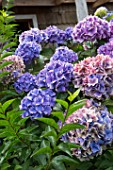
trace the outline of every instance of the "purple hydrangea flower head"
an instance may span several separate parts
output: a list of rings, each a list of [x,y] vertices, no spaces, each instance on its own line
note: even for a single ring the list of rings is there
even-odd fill
[[[37,28],[33,28],[30,30],[26,31],[22,32],[22,33],[19,37],[19,42],[21,43],[25,42],[34,41],[38,43],[40,43],[47,42],[48,38],[48,37],[45,31],[41,30],[40,30]]]
[[[13,63],[6,66],[2,69],[1,68],[0,72],[9,72],[9,74],[5,76],[3,82],[7,84],[11,82],[15,81],[15,79],[16,79],[20,76],[22,75],[25,70],[25,66],[22,58],[16,55],[13,55],[9,56],[3,59],[2,62],[2,63],[7,62],[11,62]]]
[[[66,36],[65,31],[64,31],[60,29],[56,27],[58,26],[50,26],[46,28],[45,31],[47,33],[48,37],[48,41],[49,43],[64,44],[66,40]]]
[[[76,62],[74,61],[78,60],[78,56],[77,55],[74,51],[70,49],[66,46],[62,46],[57,48],[56,49],[56,50],[52,57],[51,56],[51,61],[54,60],[58,60],[71,63]]]
[[[106,44],[100,46],[97,50],[98,54],[100,54],[109,55],[112,59],[113,57],[113,39],[111,39],[108,43],[104,43]]]
[[[62,136],[62,141],[63,139],[66,143],[67,142],[78,144],[82,147],[80,148],[73,148],[72,150],[72,154],[82,161],[84,161],[92,159],[96,156],[101,155],[103,151],[104,150],[109,146],[112,144],[113,140],[113,117],[106,107],[88,100],[86,105],[79,109],[67,118],[65,122],[67,124],[73,123],[77,123],[85,126],[84,127],[83,129],[78,129],[72,130]]]
[[[32,119],[38,118],[46,116],[49,116],[51,114],[52,108],[55,105],[56,95],[52,90],[48,89],[44,90],[40,89],[34,89],[32,90],[22,99],[20,107],[21,110],[24,110],[24,113],[22,115],[23,118],[28,117],[30,117]]]
[[[83,90],[84,95],[89,96],[93,98],[95,98],[99,100],[102,100],[110,97],[113,96],[113,58],[107,55],[104,55],[100,54],[102,55],[98,55],[95,57],[90,57],[83,60],[76,64],[75,63],[74,70],[74,81],[73,81],[75,88],[79,88],[81,87],[82,92]]]
[[[23,58],[24,62],[26,65],[31,63],[34,58],[38,57],[41,51],[41,46],[35,42],[33,41],[29,42],[24,42],[20,44],[19,45],[15,52],[15,54]]]
[[[72,81],[73,75],[73,65],[71,63],[63,62],[59,60],[57,61],[52,61],[46,65],[44,69],[40,71],[37,77],[37,78],[36,82],[37,86],[42,87],[47,87],[57,92],[64,92],[66,91],[68,87],[70,82]]]
[[[87,17],[78,23],[75,27],[73,31],[73,36],[74,40],[80,43],[87,41],[93,41],[97,39],[101,40],[102,39],[108,39],[110,36],[110,30],[109,23],[107,21],[103,20],[96,16],[89,16]]]
[[[36,76],[33,75],[27,72],[22,75],[15,81],[14,86],[15,90],[19,93],[26,92],[28,92],[32,90],[37,87],[35,83]]]

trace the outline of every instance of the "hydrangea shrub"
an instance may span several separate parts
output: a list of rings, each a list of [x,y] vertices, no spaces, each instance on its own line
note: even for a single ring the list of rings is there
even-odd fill
[[[11,46],[4,41],[5,43],[0,42],[1,53],[0,64],[0,86],[1,84],[0,98],[0,169],[16,169],[39,170],[88,170],[92,169],[105,170],[111,170],[113,167],[113,152],[112,150],[113,140],[113,69],[112,44],[113,40],[113,29],[112,14],[109,19],[107,9],[102,7],[95,12],[95,16],[92,15],[88,16],[78,23],[74,27],[68,27],[64,30],[61,29],[54,25],[41,30],[37,28],[32,28],[21,33],[19,37],[19,44],[12,54],[10,54]],[[7,16],[4,11],[2,15]],[[5,27],[1,26],[1,30]],[[1,23],[5,20],[3,19]]]

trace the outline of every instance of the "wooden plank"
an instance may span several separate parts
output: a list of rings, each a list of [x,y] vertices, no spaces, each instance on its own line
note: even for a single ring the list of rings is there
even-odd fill
[[[93,3],[93,8],[97,8],[97,7],[102,5],[110,1],[108,0],[97,0],[97,1]]]
[[[77,18],[78,22],[82,20],[87,16],[88,16],[88,11],[87,4],[86,0],[75,0],[76,8]]]
[[[14,6],[54,6],[55,4],[55,0],[14,0]]]
[[[78,0],[14,0],[14,6],[54,6],[59,5],[65,3],[74,3]],[[100,3],[100,1],[101,1],[101,4],[99,5],[103,4],[104,1],[111,2],[113,2],[113,0],[91,0],[86,0],[86,2],[91,3],[95,3],[93,4],[95,8],[96,4],[98,7],[98,3]],[[3,3],[3,0],[0,0],[0,3]]]

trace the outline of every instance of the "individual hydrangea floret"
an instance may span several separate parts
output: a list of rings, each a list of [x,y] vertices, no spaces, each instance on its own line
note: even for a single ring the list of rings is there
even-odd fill
[[[79,109],[70,116],[69,116],[65,122],[67,124],[73,123],[77,123],[81,125],[85,125],[83,129],[77,129],[69,131],[69,132],[62,136],[62,139],[63,141],[77,144],[81,146],[81,148],[73,148],[72,150],[72,154],[82,161],[84,161],[92,159],[96,156],[101,155],[103,151],[107,149],[111,145],[113,141],[113,116],[108,111],[108,109],[100,104],[92,102],[88,100],[86,105]]]
[[[107,21],[103,20],[96,16],[89,16],[87,17],[78,23],[75,27],[73,31],[73,37],[75,41],[81,43],[87,41],[95,41],[97,39],[101,40],[102,39],[108,39],[110,36],[110,30],[109,23]]]
[[[46,116],[49,116],[51,113],[53,106],[55,105],[56,95],[52,90],[48,89],[44,90],[40,89],[34,89],[32,90],[22,99],[20,107],[21,110],[24,110],[24,113],[22,115],[23,118],[28,117],[30,117],[32,119],[38,118]]]
[[[89,96],[93,98],[95,98],[99,100],[103,100],[112,96],[113,96],[113,58],[110,58],[112,57],[105,55],[107,56],[100,54],[102,55],[98,55],[95,57],[91,57],[87,58],[82,61],[78,62],[80,63],[75,64],[74,69],[74,81],[73,81],[75,88],[79,88],[81,87],[82,92],[83,90],[84,95]]]
[[[27,65],[31,63],[34,58],[39,57],[39,55],[41,51],[41,46],[35,42],[33,41],[31,42],[24,42],[20,44],[19,45],[15,52],[15,54],[23,58],[25,64]]]
[[[55,43],[59,45],[60,44],[65,44],[66,38],[66,36],[65,31],[64,31],[60,29],[56,27],[58,26],[50,26],[46,28],[45,31],[47,33],[48,37],[48,42],[51,43]]]
[[[70,49],[66,46],[62,46],[57,48],[56,49],[56,50],[54,54],[51,58],[51,62],[53,60],[58,60],[71,63],[76,62],[74,61],[78,60],[78,56],[77,55],[74,51]]]
[[[44,69],[40,71],[37,77],[37,78],[36,82],[37,86],[42,87],[47,87],[57,92],[64,92],[66,91],[68,87],[70,82],[72,81],[73,75],[73,65],[70,63],[64,62],[57,60],[59,61],[52,61],[46,65]]]
[[[109,55],[112,59],[113,57],[113,39],[111,40],[107,43],[105,43],[105,44],[100,46],[97,50],[98,54],[100,54]]]
[[[47,34],[45,34],[47,33],[42,30],[37,29],[39,28],[33,28],[30,30],[26,31],[22,32],[22,33],[19,37],[19,42],[21,43],[30,41],[34,41],[38,43],[40,43],[47,42],[48,38]]]
[[[8,72],[10,73],[3,78],[3,82],[7,84],[11,82],[15,81],[15,79],[16,79],[20,76],[22,75],[25,70],[25,66],[22,58],[16,55],[13,55],[9,56],[3,59],[1,63],[1,64],[5,62],[11,62],[13,63],[6,66],[2,69],[1,68],[0,72]]]
[[[18,78],[14,84],[14,86],[15,90],[19,93],[26,92],[28,92],[32,90],[37,87],[35,83],[36,76],[33,75],[27,72],[25,73]]]

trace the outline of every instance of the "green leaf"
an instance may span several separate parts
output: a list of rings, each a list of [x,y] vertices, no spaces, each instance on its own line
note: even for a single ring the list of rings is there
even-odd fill
[[[6,119],[4,118],[6,118],[4,114],[0,114],[0,118]]]
[[[111,167],[110,167],[104,170],[113,170],[113,166]]]
[[[24,112],[22,111],[17,111],[14,110],[7,112],[7,118],[10,118],[10,120],[12,123],[16,121],[15,120],[19,117],[20,117],[20,115]]]
[[[0,120],[0,126],[9,126],[9,125],[8,121],[4,120]]]
[[[31,156],[32,157],[36,155],[44,154],[51,153],[52,152],[51,148],[47,146],[48,147],[41,148],[34,152]]]
[[[18,170],[22,169],[22,166],[18,165],[16,165],[14,169],[14,170]]]
[[[7,170],[11,165],[7,163],[4,163],[1,168],[1,170]]]
[[[70,95],[68,98],[68,99],[71,103],[79,94],[80,93],[80,89],[78,89],[78,90],[73,93],[73,94],[68,91],[68,92]]]
[[[59,161],[58,161],[55,159],[53,159],[51,163],[53,165],[51,166],[55,168],[52,170],[66,170],[66,168],[63,162]]]
[[[18,96],[18,94],[14,91],[9,90],[5,90],[5,91],[0,92],[0,94],[6,95],[10,95],[9,94],[13,96],[14,98],[14,96]]]
[[[54,129],[59,129],[59,127],[57,123],[56,123],[54,119],[48,118],[38,118],[35,120],[38,120],[44,123],[49,125],[50,126],[56,128]]]
[[[67,124],[61,128],[61,129],[58,135],[59,139],[64,133],[70,132],[68,131],[78,129],[80,128],[81,129],[82,128],[83,130],[84,126],[76,123],[72,123],[74,124]]]
[[[109,99],[106,100],[102,103],[107,106],[113,106],[113,100]]]
[[[2,109],[4,110],[5,113],[6,109],[17,99],[12,99],[7,101],[2,105]]]
[[[80,100],[76,102],[71,105],[70,106],[66,115],[66,119],[73,113],[77,110],[84,106],[86,103],[86,99],[82,99],[84,100]]]
[[[72,163],[76,165],[78,165],[78,161],[75,160],[67,156],[63,155],[58,155],[60,156],[55,156],[57,157],[53,158],[52,163],[54,164],[56,162],[61,162],[68,163]]]
[[[10,64],[14,63],[11,61],[5,61],[7,62],[2,62],[4,63],[0,64],[0,69],[2,69]]]
[[[8,56],[13,55],[13,52],[7,52],[3,54],[2,55],[0,59],[0,61],[1,61]]]
[[[1,72],[0,74],[0,78],[1,78],[9,74],[9,72]]]
[[[22,118],[19,122],[18,120],[18,125],[23,126],[25,123],[29,118],[30,117],[25,117],[27,118]]]
[[[56,99],[56,102],[60,103],[64,108],[68,109],[68,103],[65,101],[58,99]]]
[[[51,131],[47,132],[40,136],[42,137],[40,138],[44,137],[53,136],[55,138],[57,138],[57,133],[56,135],[55,131]]]
[[[72,154],[71,154],[69,146],[68,147],[67,143],[61,143],[57,146],[58,148],[58,149],[66,153],[71,157],[72,157]]]
[[[63,122],[64,122],[64,115],[62,111],[58,111],[56,112],[52,112],[51,114],[56,117]]]

